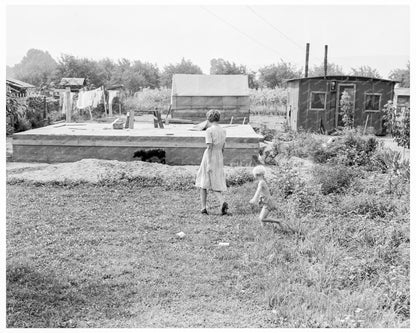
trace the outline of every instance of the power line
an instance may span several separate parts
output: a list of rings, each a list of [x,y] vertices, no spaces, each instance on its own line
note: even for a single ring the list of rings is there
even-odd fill
[[[235,30],[259,45],[271,51],[277,55],[283,63],[283,60],[278,53],[274,49],[263,43],[252,37],[241,30],[232,24],[222,18],[214,13],[214,12],[208,9],[207,7],[203,6],[202,7],[202,8],[215,17],[220,20],[227,25],[231,27]]]
[[[267,24],[273,29],[279,33],[292,43],[303,51],[304,49],[304,47],[303,46],[299,44],[288,36],[282,31],[275,26],[259,14],[251,7],[250,6],[246,6],[250,11],[260,19]],[[321,61],[321,60],[315,57],[314,57],[316,60]]]

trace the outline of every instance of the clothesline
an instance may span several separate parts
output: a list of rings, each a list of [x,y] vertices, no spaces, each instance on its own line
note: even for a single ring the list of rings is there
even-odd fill
[[[96,108],[100,103],[104,103],[105,114],[112,116],[112,103],[115,97],[120,98],[120,90],[107,90],[108,94],[108,104],[109,108],[107,111],[105,93],[104,87],[99,88],[87,91],[85,90],[80,90],[78,93],[70,92],[69,99],[67,102],[66,93],[67,92],[61,91],[60,96],[60,106],[62,106],[62,113],[66,113],[67,108],[72,111],[77,110],[87,109],[90,115],[91,120],[92,118],[92,109]],[[67,105],[69,102],[69,106]]]

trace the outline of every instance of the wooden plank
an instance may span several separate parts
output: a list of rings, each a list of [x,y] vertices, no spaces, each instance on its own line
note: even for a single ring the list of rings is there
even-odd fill
[[[68,86],[65,91],[64,97],[65,99],[66,111],[65,109],[66,117],[66,122],[69,123],[70,123],[72,119],[71,100],[70,96],[71,92],[70,88]]]

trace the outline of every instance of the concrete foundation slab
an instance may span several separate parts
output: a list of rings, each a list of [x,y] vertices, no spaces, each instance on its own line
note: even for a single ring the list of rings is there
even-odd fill
[[[205,147],[205,131],[191,131],[192,125],[174,124],[166,125],[164,129],[154,128],[152,123],[135,122],[134,129],[117,130],[112,128],[110,124],[95,123],[71,124],[61,124],[30,130],[13,135],[13,162],[44,162],[49,163],[72,162],[88,158],[107,159],[124,161],[137,160],[139,151],[160,150],[164,152],[166,164],[177,165],[196,165],[200,163]],[[224,154],[224,164],[234,166],[238,165],[245,166],[252,165],[253,155],[258,155],[260,136],[256,134],[250,125],[222,125],[227,132],[226,148]]]

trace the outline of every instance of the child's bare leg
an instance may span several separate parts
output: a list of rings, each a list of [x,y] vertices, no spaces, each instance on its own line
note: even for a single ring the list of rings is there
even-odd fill
[[[260,221],[263,223],[267,222],[272,223],[276,223],[280,225],[282,227],[281,223],[279,220],[272,218],[268,217],[269,213],[270,213],[269,209],[265,206],[264,206],[261,211],[259,217]]]
[[[207,195],[207,190],[202,188],[201,187],[200,194],[202,210],[205,209],[206,209]]]

